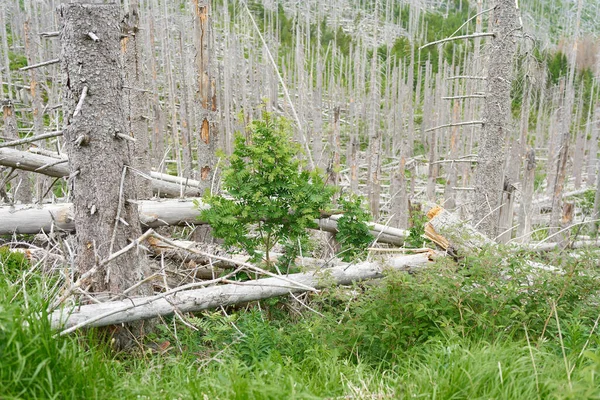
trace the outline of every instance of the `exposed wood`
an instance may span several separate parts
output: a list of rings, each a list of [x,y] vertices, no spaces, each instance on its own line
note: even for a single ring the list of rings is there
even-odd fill
[[[253,301],[307,291],[299,285],[313,287],[319,289],[337,285],[345,285],[369,279],[381,278],[386,268],[398,270],[409,270],[415,267],[421,268],[431,262],[433,252],[397,257],[381,262],[364,262],[348,266],[346,265],[321,270],[317,272],[300,273],[288,275],[286,279],[275,277],[229,284],[200,289],[175,292],[171,294],[161,294],[149,297],[131,298],[126,300],[78,306],[71,309],[66,308],[53,312],[50,318],[52,326],[56,329],[67,329],[77,326],[94,327],[118,324],[174,314],[175,310],[182,312],[194,312],[217,307]],[[291,284],[296,282],[298,286]]]
[[[454,214],[439,206],[434,206],[426,213],[429,220],[425,227],[425,236],[431,240],[443,249],[455,256],[463,256],[473,251],[478,250],[487,245],[493,244],[494,242],[478,231],[476,228],[460,219]]]

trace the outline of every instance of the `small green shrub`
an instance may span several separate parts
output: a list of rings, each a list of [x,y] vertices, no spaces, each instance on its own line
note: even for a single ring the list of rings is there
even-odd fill
[[[15,71],[26,66],[27,66],[27,59],[25,55],[16,53],[9,51],[9,68],[11,71]]]
[[[373,242],[374,238],[366,224],[370,219],[370,214],[364,209],[361,198],[357,196],[352,196],[348,199],[340,198],[339,203],[340,207],[344,210],[344,214],[337,222],[338,231],[335,237],[341,246],[341,258],[345,261],[350,261],[365,255],[367,247]]]
[[[2,275],[4,277],[12,280],[18,278],[24,270],[25,271],[29,266],[29,262],[26,257],[23,253],[11,251],[8,247],[0,247],[0,272]]]
[[[405,242],[405,246],[415,248],[421,248],[427,240],[424,235],[425,233],[425,224],[429,221],[425,213],[419,210],[411,210],[410,221],[411,226],[409,229],[409,234]]]
[[[255,120],[250,124],[247,137],[237,133],[235,140],[235,149],[229,160],[230,164],[223,172],[223,187],[232,198],[208,195],[204,200],[212,207],[201,212],[201,217],[211,225],[215,236],[224,239],[225,245],[239,247],[246,250],[256,261],[264,256],[266,263],[271,263],[270,253],[274,245],[280,242],[286,242],[294,246],[298,239],[306,236],[306,228],[314,226],[314,221],[328,205],[334,192],[333,188],[326,186],[321,175],[315,171],[310,172],[302,169],[301,162],[295,157],[300,151],[299,145],[291,141],[289,125],[286,120],[264,113],[263,120]]]
[[[211,207],[202,211],[200,218],[212,225],[214,236],[223,239],[226,246],[240,248],[248,252],[255,262],[262,259],[268,264],[272,263],[270,254],[276,244],[282,244],[286,250],[284,265],[289,265],[299,251],[308,247],[307,228],[316,227],[315,220],[330,207],[335,188],[325,184],[323,176],[317,171],[306,171],[296,156],[301,152],[299,145],[291,140],[289,122],[265,112],[262,119],[253,121],[248,128],[247,135],[236,134],[234,151],[223,173],[223,187],[230,197],[209,195],[203,200]],[[341,200],[342,208],[346,207],[347,214],[341,220],[339,238],[348,257],[354,257],[362,253],[371,239],[365,222],[369,215],[361,209],[360,199]]]

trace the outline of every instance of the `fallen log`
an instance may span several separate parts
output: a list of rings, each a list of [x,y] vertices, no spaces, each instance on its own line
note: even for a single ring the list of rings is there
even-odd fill
[[[0,165],[38,173],[57,178],[69,176],[70,171],[66,162],[57,164],[57,162],[67,161],[64,159],[60,159],[9,148],[0,148]],[[193,197],[202,195],[201,190],[197,187],[183,183],[170,182],[165,180],[152,177],[151,182],[154,194],[163,197]]]
[[[425,236],[442,248],[454,256],[463,255],[471,251],[479,250],[486,245],[492,245],[495,243],[477,230],[471,225],[461,220],[454,214],[446,210],[440,206],[432,206],[426,215],[429,220],[425,227]]]
[[[41,231],[50,232],[53,228],[71,232],[74,228],[72,206],[71,202],[62,204],[30,205],[0,206],[0,235],[4,235],[16,233],[23,234],[35,234]],[[139,201],[140,220],[143,227],[153,228],[162,226],[193,225],[203,223],[198,219],[200,212],[194,204],[195,200],[203,207],[207,206],[200,199],[160,200]],[[371,232],[378,242],[400,246],[408,235],[406,231],[378,224],[370,223]],[[337,233],[337,219],[342,216],[337,215],[326,219],[321,219],[317,221],[320,230]]]
[[[370,229],[370,232],[378,243],[390,244],[396,246],[402,246],[409,233],[407,231],[400,229],[386,226],[381,224],[373,223],[367,223]],[[335,215],[328,218],[318,220],[319,228],[324,231],[336,233],[337,231],[337,220],[343,216],[339,215]]]
[[[392,258],[385,262],[364,262],[347,266],[338,266],[318,271],[287,275],[285,279],[276,277],[227,284],[200,289],[160,294],[148,297],[132,298],[126,300],[84,305],[58,310],[50,315],[52,328],[65,330],[61,333],[68,333],[83,327],[95,327],[118,324],[173,314],[175,312],[195,312],[208,309],[270,298],[305,291],[307,286],[319,289],[335,285],[347,285],[355,282],[383,277],[384,269],[408,270],[414,267],[421,267],[430,262],[434,252]],[[294,286],[291,281],[299,285]]]
[[[48,232],[53,230],[73,231],[75,227],[73,219],[73,211],[71,202],[61,204],[29,205],[0,206],[0,235],[13,234],[36,234],[41,231]],[[178,200],[169,199],[165,200],[152,200],[138,201],[138,209],[142,226],[152,228],[163,226],[172,226],[194,224],[198,223],[199,210],[195,208],[191,200]]]
[[[487,247],[498,246],[495,242],[475,229],[473,226],[461,220],[454,214],[444,209],[443,207],[435,205],[426,214],[429,220],[425,227],[425,236],[431,240],[454,257],[458,258],[466,256],[467,254],[476,253]],[[529,260],[523,260],[522,266],[526,266],[532,270],[538,270],[549,271],[557,273],[564,273],[563,269],[556,267]],[[510,279],[510,272],[505,274],[506,279]],[[515,245],[515,249],[522,249],[525,247]],[[529,278],[534,279],[533,274]]]

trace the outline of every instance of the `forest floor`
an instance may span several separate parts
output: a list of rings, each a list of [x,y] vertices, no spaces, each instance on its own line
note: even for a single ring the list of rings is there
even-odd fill
[[[50,327],[46,310],[49,278],[30,272],[16,253],[0,252],[0,399],[60,398],[179,399],[195,398],[216,399],[387,399],[410,398],[445,399],[588,399],[600,397],[600,338],[598,334],[598,255],[590,252],[533,254],[490,249],[457,262],[445,257],[421,272],[412,274],[393,272],[375,284],[332,288],[317,294],[304,295],[301,303],[291,298],[280,298],[247,305],[162,320],[144,342],[129,351],[117,352],[100,339],[96,330],[60,337]],[[525,260],[533,259],[562,268],[560,273],[525,269]]]

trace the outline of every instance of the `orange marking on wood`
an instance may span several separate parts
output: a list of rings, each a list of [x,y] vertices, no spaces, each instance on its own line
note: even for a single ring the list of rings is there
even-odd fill
[[[202,123],[201,131],[200,133],[201,139],[204,143],[209,144],[210,140],[210,126],[208,121],[205,117]]]
[[[129,36],[124,36],[121,40],[121,52],[124,53],[126,52],[127,48],[127,44],[129,40]]]
[[[432,219],[436,216],[442,211],[443,211],[443,207],[439,206],[436,206],[434,207],[428,211],[427,215],[428,219]]]
[[[208,180],[209,176],[210,176],[211,168],[208,166],[204,166],[201,170],[201,180],[204,181]]]

